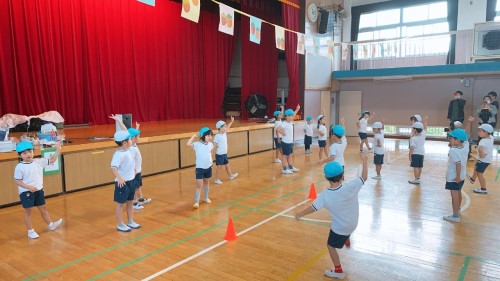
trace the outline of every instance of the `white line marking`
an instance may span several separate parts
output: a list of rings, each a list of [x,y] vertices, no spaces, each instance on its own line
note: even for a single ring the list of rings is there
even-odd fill
[[[146,278],[142,279],[142,281],[148,281],[153,279],[167,272],[204,254],[228,242],[224,240],[205,249],[191,256],[172,265]],[[287,209],[268,218],[242,231],[236,234],[239,236],[262,225],[269,221],[290,211],[310,201],[307,199]]]
[[[464,195],[465,199],[465,204],[460,208],[460,212],[462,212],[466,210],[470,205],[471,200],[469,195],[462,189],[461,192]],[[435,182],[443,184],[442,183],[442,181],[437,180],[433,178],[430,177],[426,179],[429,179]]]
[[[393,159],[389,162],[386,164],[390,164],[396,160],[404,156],[407,156],[409,154],[404,153],[399,156]]]

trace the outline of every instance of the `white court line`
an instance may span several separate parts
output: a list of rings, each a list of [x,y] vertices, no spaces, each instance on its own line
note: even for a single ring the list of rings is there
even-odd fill
[[[461,192],[464,195],[465,199],[465,204],[460,208],[460,212],[462,212],[466,210],[470,205],[471,200],[469,195],[462,189]],[[436,182],[442,184],[442,181],[439,181],[433,178],[426,178]]]
[[[148,281],[153,279],[181,265],[190,261],[228,242],[224,240],[205,249],[191,256],[172,265],[146,278],[142,279],[142,281]],[[310,201],[307,199],[287,209],[268,218],[242,231],[236,234],[239,236],[262,225],[269,221],[290,211]]]
[[[387,163],[388,164],[390,164],[396,160],[404,156],[406,156],[409,154],[404,153],[399,156],[393,159],[390,159],[392,160]]]

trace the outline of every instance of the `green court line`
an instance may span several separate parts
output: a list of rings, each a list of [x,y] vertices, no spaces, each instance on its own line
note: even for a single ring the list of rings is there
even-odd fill
[[[169,225],[165,226],[153,231],[128,240],[122,242],[101,250],[74,260],[56,267],[52,268],[48,270],[29,277],[22,281],[30,281],[60,270],[103,254],[111,251],[118,248],[167,230],[171,228],[193,220],[200,217],[231,205],[232,204],[261,194],[287,184],[304,178],[308,176],[312,172],[308,172],[307,174],[281,183],[270,186],[250,194],[241,197],[228,202],[206,211],[187,218],[181,220]]]
[[[190,235],[182,239],[165,246],[149,253],[143,255],[120,265],[107,271],[100,274],[87,280],[92,281],[99,279],[117,271],[124,268],[136,263],[161,252],[181,243],[190,240],[218,227],[227,224],[227,220],[222,222],[214,225],[198,232]],[[294,194],[300,191],[306,190],[309,186],[307,185],[269,201],[261,206],[265,206],[269,204],[285,198]],[[237,215],[233,218],[238,218],[259,209],[260,207],[253,208],[255,209],[250,208],[246,211]]]
[[[469,264],[472,257],[470,256],[466,256],[464,262],[462,269],[458,278],[458,281],[464,281],[465,279],[466,274],[468,269]]]

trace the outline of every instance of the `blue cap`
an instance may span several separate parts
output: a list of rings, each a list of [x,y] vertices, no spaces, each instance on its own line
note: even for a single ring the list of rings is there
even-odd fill
[[[216,128],[218,129],[222,128],[222,125],[223,127],[226,123],[222,120],[218,121],[216,124]]]
[[[311,116],[307,116],[306,119],[306,121],[309,121],[313,119],[313,117]]]
[[[119,130],[121,131],[117,131],[114,135],[114,140],[119,142],[124,141],[130,138],[130,136],[129,132],[124,130]]]
[[[327,178],[331,178],[339,175],[343,173],[344,171],[343,167],[342,166],[339,162],[334,161],[327,163],[324,167],[324,173]]]
[[[132,138],[139,135],[141,133],[140,130],[138,130],[134,128],[129,128],[128,131],[129,134],[131,138]]]
[[[341,125],[337,125],[332,128],[332,133],[340,137],[341,137],[345,134],[345,130]]]
[[[287,109],[284,114],[285,116],[289,116],[294,115],[294,111],[291,109]]]
[[[25,141],[20,141],[16,146],[16,152],[19,153],[20,153],[26,150],[32,150],[34,149],[34,145],[33,147],[32,143]]]
[[[361,112],[361,116],[364,116],[364,114],[370,114],[370,112],[366,110]]]
[[[273,113],[274,117],[279,116],[277,115],[281,114],[281,111],[276,111]]]
[[[207,127],[202,127],[204,128],[200,129],[199,134],[201,138],[206,132],[210,131],[211,130]]]
[[[462,142],[464,142],[468,137],[466,131],[462,129],[454,129],[450,134],[450,136],[459,140]]]

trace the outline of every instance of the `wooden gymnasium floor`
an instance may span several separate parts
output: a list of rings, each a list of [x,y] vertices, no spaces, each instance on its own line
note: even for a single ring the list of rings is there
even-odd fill
[[[0,280],[141,280],[163,270],[154,280],[327,280],[322,271],[332,265],[325,246],[329,228],[329,215],[323,210],[298,223],[292,218],[295,205],[302,203],[300,210],[308,204],[306,200],[311,183],[315,184],[319,193],[326,186],[321,167],[316,164],[318,147],[313,147],[314,154],[305,155],[302,148],[296,148],[295,165],[302,170],[297,174],[284,176],[280,172],[280,165],[271,163],[274,152],[267,152],[231,159],[232,170],[239,172],[239,178],[229,182],[225,173],[222,178],[223,185],[211,185],[211,205],[202,204],[199,210],[193,210],[194,168],[144,178],[144,194],[154,199],[144,210],[135,211],[135,219],[143,227],[130,233],[119,233],[115,228],[113,186],[106,186],[47,199],[47,205],[53,219],[64,217],[62,228],[49,233],[37,211],[33,216],[34,226],[41,236],[37,241],[26,238],[22,207],[18,206],[0,209],[0,251],[1,255]],[[489,189],[489,195],[475,195],[469,182],[464,185],[463,219],[460,224],[452,224],[441,219],[452,211],[449,192],[444,190],[444,179],[448,147],[445,142],[427,141],[425,164],[421,186],[414,186],[407,183],[412,174],[407,158],[408,141],[387,139],[386,144],[386,156],[382,181],[368,180],[360,193],[360,218],[358,227],[352,236],[352,248],[339,251],[347,280],[500,280],[500,186],[495,178],[500,162],[495,151],[495,161],[486,172]],[[351,137],[346,155],[346,179],[354,177],[358,166],[358,140]],[[244,232],[235,242],[223,243],[228,217],[233,217],[237,233]],[[374,165],[370,164],[369,176],[374,176]],[[471,161],[467,170],[473,169]]]

